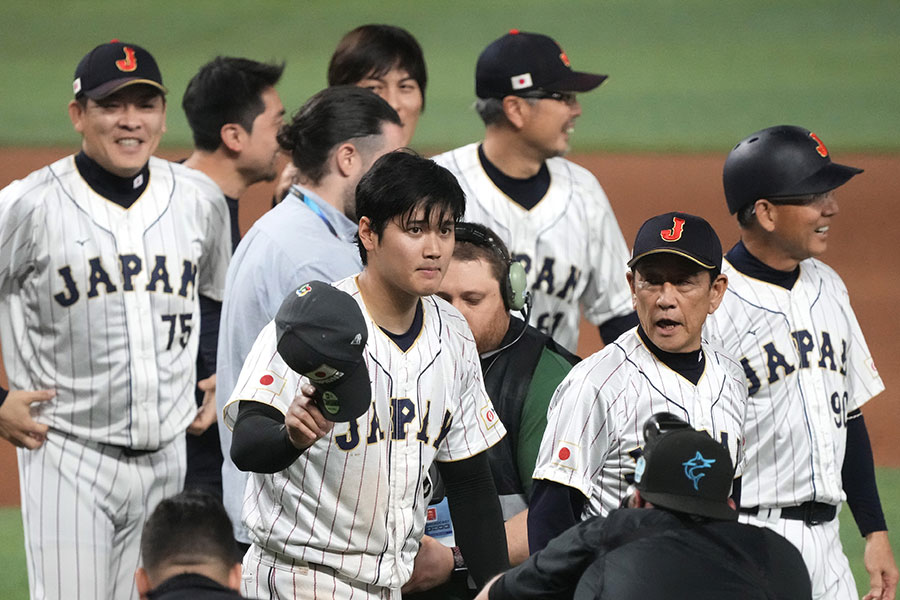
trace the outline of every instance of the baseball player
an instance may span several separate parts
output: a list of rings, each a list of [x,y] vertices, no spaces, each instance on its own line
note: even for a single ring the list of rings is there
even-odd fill
[[[566,53],[548,36],[514,30],[490,44],[479,57],[476,68],[476,108],[486,127],[483,142],[470,144],[435,157],[435,161],[447,167],[457,176],[468,198],[466,220],[485,224],[501,236],[515,259],[523,264],[527,273],[527,283],[534,296],[534,325],[571,351],[576,350],[582,309],[587,320],[600,326],[601,337],[607,344],[636,324],[622,272],[629,253],[604,190],[589,171],[560,157],[569,150],[569,138],[581,109],[574,93],[590,91],[602,83],[607,76],[573,71]]]
[[[394,598],[411,575],[425,520],[424,477],[433,460],[438,462],[452,508],[467,525],[457,529],[458,544],[471,559],[470,572],[481,584],[508,564],[502,518],[485,451],[506,433],[484,389],[474,342],[461,314],[434,294],[453,253],[454,224],[464,211],[464,194],[450,173],[429,160],[399,151],[382,156],[358,184],[356,195],[362,272],[330,286],[316,281],[295,291],[299,302],[290,297],[255,342],[224,415],[234,425],[232,456],[239,467],[251,471],[243,516],[253,543],[244,560],[244,595],[283,598]],[[287,368],[278,327],[303,339],[321,367],[305,374],[312,382],[342,382],[336,396],[371,395],[359,417],[332,426],[312,399],[315,391],[297,371]],[[353,362],[330,364],[341,346],[319,339],[324,324],[345,331],[338,338],[363,347],[364,372]],[[278,321],[290,302],[303,306],[304,298],[317,301],[301,321]]]
[[[740,465],[742,433],[747,394],[739,364],[732,358],[701,340],[703,322],[718,306],[729,282],[721,272],[721,245],[713,228],[700,217],[678,212],[655,216],[644,223],[636,235],[627,278],[640,324],[573,368],[554,393],[548,413],[548,421],[535,467],[533,492],[528,515],[529,546],[532,553],[584,516],[605,515],[620,505],[633,479],[643,443],[641,433],[644,422],[655,413],[668,412],[705,431],[728,448],[734,464]]]
[[[185,167],[152,157],[165,128],[165,88],[154,57],[137,45],[114,41],[90,50],[76,67],[69,117],[82,137],[82,150],[16,181],[0,192],[0,339],[11,391],[0,409],[0,432],[19,447],[18,456],[29,581],[32,598],[133,598],[141,526],[158,501],[182,488],[185,470],[184,431],[197,412],[193,397],[197,347],[198,293],[220,301],[230,249],[228,241],[229,215],[221,194],[209,195],[192,184]],[[55,390],[36,403],[33,390]]]
[[[727,206],[740,225],[741,239],[728,253],[723,267],[731,282],[718,312],[707,322],[708,333],[742,362],[749,394],[746,449],[741,508],[745,521],[771,528],[788,538],[801,550],[811,575],[814,598],[857,598],[856,587],[841,545],[837,515],[846,496],[866,543],[865,566],[870,575],[870,591],[865,598],[893,598],[898,576],[875,483],[871,449],[860,407],[884,388],[851,306],[845,284],[831,268],[816,259],[827,247],[829,229],[838,210],[835,190],[862,170],[832,162],[827,148],[817,134],[796,126],[775,126],[755,133],[736,144],[725,162],[723,178]]]
[[[224,193],[231,220],[231,241],[233,250],[241,239],[238,221],[238,201],[249,186],[261,181],[272,181],[277,175],[277,161],[280,151],[276,136],[283,122],[285,110],[275,86],[283,73],[284,65],[261,63],[250,59],[220,56],[202,66],[189,82],[182,100],[182,106],[192,131],[195,148],[184,164],[192,169],[198,182]],[[196,398],[200,409],[197,420],[188,427],[186,488],[198,487],[222,498],[222,463],[215,397],[217,348],[221,303],[201,296],[200,338],[197,365],[198,387]]]

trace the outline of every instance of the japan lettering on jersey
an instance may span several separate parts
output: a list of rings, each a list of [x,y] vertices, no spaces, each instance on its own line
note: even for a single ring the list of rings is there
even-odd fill
[[[705,371],[695,385],[656,359],[643,343],[634,328],[626,332],[613,343],[576,365],[554,393],[548,412],[548,421],[537,459],[534,478],[554,481],[581,491],[588,500],[584,516],[603,515],[620,506],[633,479],[637,459],[642,455],[644,422],[657,412],[669,412],[684,419],[695,428],[705,431],[728,448],[737,467],[736,476],[741,475],[742,442],[746,403],[746,392],[739,365],[734,359],[704,343],[702,347],[706,358]]]
[[[142,196],[127,210],[95,193],[82,178],[70,155],[10,185],[0,193],[0,331],[5,363],[12,389],[56,389],[56,398],[40,406],[40,422],[83,439],[138,449],[155,450],[183,433],[196,411],[193,394],[199,322],[198,292],[220,301],[230,252],[228,210],[221,192],[212,196],[189,182],[183,166],[151,157],[149,182]]]
[[[272,552],[334,568],[339,574],[364,583],[395,588],[408,581],[425,523],[424,478],[433,460],[454,461],[474,456],[501,440],[505,432],[484,389],[478,355],[465,319],[451,305],[436,297],[423,298],[424,322],[420,336],[405,353],[369,318],[354,275],[334,285],[356,298],[367,321],[368,333],[365,358],[372,386],[372,403],[367,413],[348,423],[336,423],[332,431],[309,448],[287,470],[273,474],[251,474],[245,497],[243,519],[254,542]],[[285,413],[304,379],[286,366],[276,350],[274,321],[262,330],[248,357],[225,412],[226,425],[233,426],[240,400],[263,402]]]
[[[725,261],[722,269],[729,279],[729,287],[718,310],[707,320],[705,334],[718,341],[742,363],[749,394],[747,438],[747,470],[742,482],[742,504],[749,506],[792,506],[810,500],[839,505],[843,498],[841,472],[845,450],[847,415],[884,389],[850,303],[847,289],[835,271],[816,259],[807,259],[800,263],[800,276],[791,290],[747,276]]]
[[[438,156],[434,160],[454,173],[467,196],[466,220],[484,224],[496,232],[508,246],[512,257],[525,266],[528,286],[534,298],[532,323],[571,351],[576,350],[581,319],[580,305],[589,321],[598,325],[614,317],[626,315],[632,312],[631,298],[625,275],[629,252],[608,200],[601,186],[589,171],[563,158],[553,158],[546,161],[552,181],[545,197],[530,210],[526,210],[502,193],[483,170],[478,157],[478,144],[471,144]]]

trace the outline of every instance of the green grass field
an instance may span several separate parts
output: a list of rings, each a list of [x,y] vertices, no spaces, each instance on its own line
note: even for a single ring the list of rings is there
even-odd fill
[[[25,600],[28,596],[26,566],[20,510],[16,508],[0,508],[0,588],[0,598],[7,600]],[[847,508],[842,514],[841,535],[845,551],[849,557],[851,565],[861,597],[867,590],[868,578],[862,563],[864,540],[860,537]],[[900,469],[879,468],[877,474],[880,492],[889,527],[900,523]],[[900,556],[900,539],[894,530],[892,542],[895,556]]]
[[[895,102],[900,93],[897,51],[900,46],[900,4],[894,0],[862,0],[850,3],[839,0],[677,0],[507,0],[442,3],[402,0],[325,2],[201,0],[186,3],[164,0],[126,5],[109,0],[37,0],[31,3],[7,2],[0,9],[4,31],[0,39],[0,116],[0,145],[71,144],[76,140],[63,108],[71,96],[71,76],[80,57],[98,43],[117,37],[144,45],[156,55],[171,92],[167,146],[185,147],[190,141],[179,103],[184,87],[200,64],[220,53],[288,62],[280,92],[291,110],[324,85],[327,61],[340,35],[363,22],[387,22],[407,27],[423,43],[430,74],[427,107],[414,143],[421,148],[442,149],[478,138],[482,126],[472,110],[475,60],[485,45],[512,27],[551,34],[564,46],[575,68],[611,74],[611,79],[596,92],[582,97],[584,111],[574,139],[575,150],[723,151],[749,131],[780,123],[799,123],[813,128],[842,150],[900,150],[900,113]]]

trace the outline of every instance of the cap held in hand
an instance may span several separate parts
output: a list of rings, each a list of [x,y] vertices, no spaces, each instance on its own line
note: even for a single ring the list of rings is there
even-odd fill
[[[310,281],[289,294],[277,312],[275,319],[278,352],[288,367],[307,378],[318,391],[315,400],[324,418],[336,422],[350,421],[366,413],[371,403],[371,388],[364,353],[367,337],[366,323],[358,304],[350,295],[324,282]]]

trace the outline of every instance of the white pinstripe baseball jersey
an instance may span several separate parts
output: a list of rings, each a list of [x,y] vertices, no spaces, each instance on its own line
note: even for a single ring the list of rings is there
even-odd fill
[[[370,318],[354,275],[334,285],[356,299],[367,322],[368,340],[364,354],[372,386],[372,404],[366,414],[349,423],[335,425],[331,432],[308,448],[291,467],[275,474],[252,474],[246,490],[243,519],[255,544],[288,561],[304,561],[335,569],[341,578],[396,589],[408,580],[424,527],[425,505],[422,482],[432,461],[457,461],[478,454],[500,440],[505,432],[484,389],[479,360],[472,335],[461,313],[438,297],[423,297],[424,323],[416,342],[404,353]],[[230,427],[237,415],[238,400],[268,403],[285,413],[304,379],[287,367],[277,353],[274,321],[262,330],[246,361],[224,416]]]
[[[589,171],[563,158],[551,158],[546,161],[550,174],[550,186],[545,196],[529,211],[513,201],[497,188],[485,172],[478,158],[478,144],[474,143],[437,156],[434,160],[454,173],[467,196],[465,220],[485,224],[497,233],[507,245],[513,258],[522,262],[526,269],[528,286],[534,294],[533,324],[573,352],[577,347],[582,308],[588,321],[598,325],[614,317],[626,315],[632,312],[631,298],[625,275],[629,252],[604,190]]]
[[[643,426],[647,419],[657,412],[669,412],[684,419],[696,429],[704,430],[727,446],[740,474],[741,441],[746,401],[746,393],[739,364],[731,357],[703,342],[705,369],[696,386],[653,356],[634,328],[621,335],[617,340],[575,366],[555,392],[548,411],[548,419],[533,478],[554,481],[579,490],[588,498],[584,516],[603,515],[619,507],[633,478],[636,463],[644,443]]]
[[[185,167],[155,158],[149,160],[150,181],[141,197],[127,210],[99,195],[83,180],[70,155],[9,185],[0,194],[0,324],[4,361],[12,389],[57,389],[56,398],[40,406],[38,421],[82,439],[136,449],[156,450],[182,434],[197,410],[193,397],[199,316],[198,292],[221,301],[230,249],[229,215],[222,195],[208,195],[189,182]]]
[[[801,261],[799,278],[790,290],[744,275],[726,260],[722,270],[729,278],[729,287],[718,310],[706,321],[706,334],[722,343],[742,363],[749,392],[746,434],[746,468],[742,482],[742,506],[789,507],[810,500],[839,505],[843,498],[841,473],[846,443],[846,416],[884,389],[850,303],[845,284],[831,268],[814,258]]]

